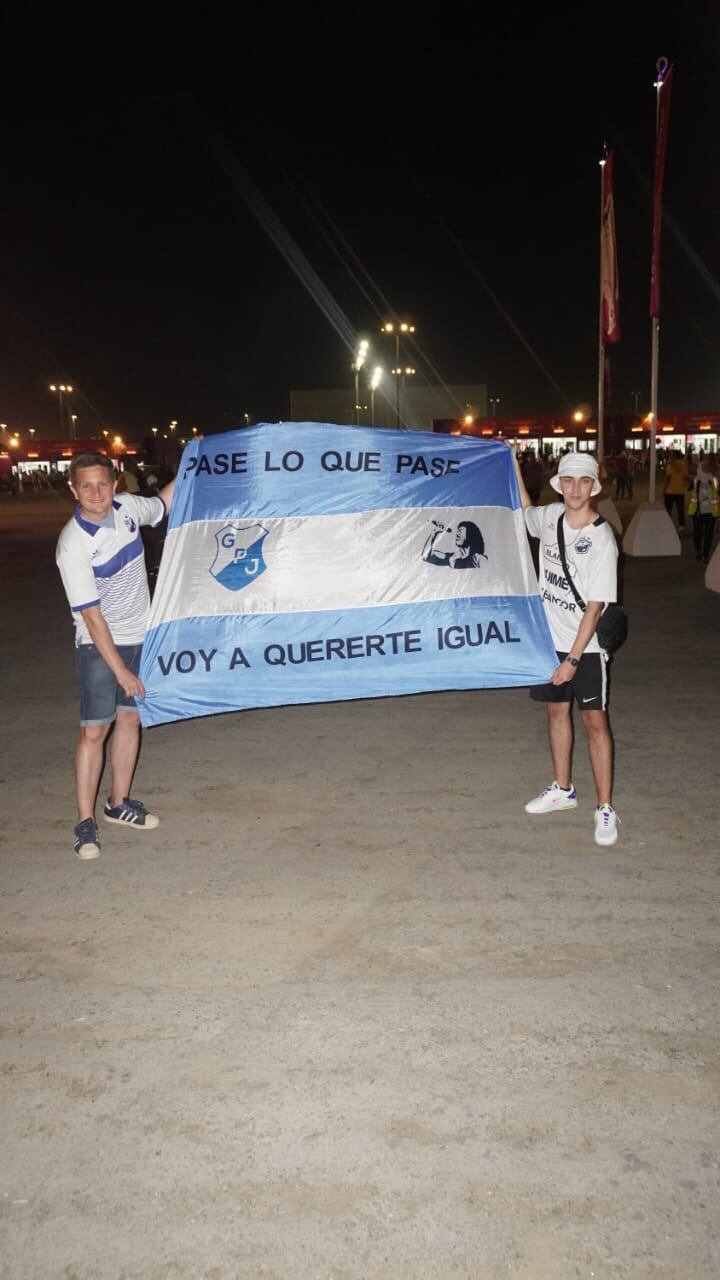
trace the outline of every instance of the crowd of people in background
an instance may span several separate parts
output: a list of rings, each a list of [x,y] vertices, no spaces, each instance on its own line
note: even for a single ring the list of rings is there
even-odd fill
[[[693,543],[696,561],[707,564],[710,558],[715,534],[715,523],[720,517],[720,487],[717,454],[689,447],[685,456],[679,448],[657,448],[656,465],[665,509],[680,531],[686,529],[688,517],[692,522]],[[635,483],[638,476],[647,476],[649,465],[649,448],[605,454],[603,461],[602,478],[611,486],[616,501],[633,501],[635,494]],[[532,505],[539,506],[542,490],[556,472],[560,459],[570,450],[563,450],[559,457],[554,457],[550,446],[538,453],[532,447],[518,453],[522,478]]]
[[[68,494],[68,474],[66,470],[50,469],[40,466],[25,469],[14,468],[1,477],[6,481],[4,487],[14,495],[30,494],[54,491]],[[134,467],[128,464],[118,474],[117,493],[126,492],[143,496],[152,496],[172,478],[174,471],[167,467],[150,465]]]
[[[0,491],[8,492],[15,496],[25,493],[36,493],[54,491],[64,492],[67,488],[66,478],[60,471],[47,471],[43,468],[37,467],[23,471],[13,470],[4,474],[0,478]]]

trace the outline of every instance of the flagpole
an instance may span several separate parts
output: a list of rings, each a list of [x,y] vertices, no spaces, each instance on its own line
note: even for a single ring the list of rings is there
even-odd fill
[[[673,71],[667,59],[662,58],[657,61],[657,74],[654,86],[657,92],[656,107],[655,164],[653,195],[652,228],[652,246],[650,280],[651,356],[651,398],[648,501],[638,506],[623,537],[623,550],[630,556],[666,556],[682,554],[681,541],[674,524],[663,503],[656,502],[656,481],[658,414],[659,330],[660,307],[662,198]]]
[[[657,76],[654,85],[656,92],[656,125],[653,218],[653,257],[651,271],[651,406],[649,465],[649,502],[654,504],[656,487],[656,445],[658,426],[659,337],[660,283],[660,250],[662,217],[661,206],[664,175],[665,151],[667,140],[667,112],[664,113],[661,139],[661,94],[668,71],[668,59],[660,58],[657,62]]]
[[[603,225],[604,203],[604,172],[607,155],[607,150],[600,162],[600,225],[599,286],[598,351],[598,425],[597,444],[598,464],[602,474],[604,454],[604,351],[603,328]]]
[[[658,424],[658,386],[659,364],[659,318],[656,314],[651,317],[651,372],[649,473],[649,482],[648,501],[654,504],[656,497],[656,443]],[[659,74],[654,86],[656,90],[656,152],[659,120],[660,100],[660,94],[662,87],[662,80]]]
[[[656,496],[656,443],[658,415],[658,378],[659,356],[659,317],[652,317],[651,345],[651,389],[649,471],[649,486],[648,499],[650,503],[654,503]]]

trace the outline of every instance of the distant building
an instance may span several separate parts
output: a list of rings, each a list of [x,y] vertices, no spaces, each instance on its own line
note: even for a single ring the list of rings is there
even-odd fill
[[[468,414],[474,419],[485,417],[487,413],[487,389],[485,385],[417,385],[409,378],[403,378],[400,387],[400,425],[413,430],[432,431],[434,420],[463,417]],[[299,422],[307,421],[343,424],[356,424],[356,415],[353,387],[341,389],[292,390],[290,394],[291,420]],[[397,419],[397,387],[395,379],[389,375],[375,392],[373,413],[373,399],[369,390],[364,387],[360,387],[360,425],[395,428]]]
[[[47,474],[54,472],[66,473],[74,457],[84,453],[104,454],[112,459],[116,467],[121,468],[126,459],[136,459],[142,452],[137,446],[125,443],[122,437],[105,433],[102,437],[65,440],[37,438],[29,441],[12,436],[7,451],[10,455],[13,468],[22,474],[35,471]]]
[[[441,434],[467,435],[516,441],[523,447],[530,447],[541,453],[555,457],[567,449],[594,452],[597,448],[597,421],[594,417],[577,419],[575,414],[559,415],[529,415],[522,417],[477,418],[470,422],[467,415],[435,420],[432,429]],[[720,436],[720,413],[688,414],[658,414],[657,448],[694,452],[717,453]],[[607,417],[604,424],[604,452],[606,456],[617,453],[622,449],[636,451],[648,450],[650,443],[650,425],[647,416],[614,414]]]

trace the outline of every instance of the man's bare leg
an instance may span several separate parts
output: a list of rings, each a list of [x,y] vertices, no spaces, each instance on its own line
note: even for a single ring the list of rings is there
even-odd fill
[[[75,753],[76,793],[78,817],[80,822],[93,817],[97,793],[103,766],[103,745],[112,724],[81,726],[80,735]]]
[[[571,713],[571,703],[547,703],[549,740],[555,779],[561,788],[568,789],[571,785],[573,738],[573,727]]]
[[[582,713],[583,722],[587,733],[590,761],[596,788],[598,805],[612,804],[613,745],[606,711],[590,710]]]
[[[124,799],[130,795],[131,785],[138,757],[140,742],[140,726],[137,712],[118,710],[114,732],[110,745],[110,755],[112,767],[112,779],[111,802],[113,806],[120,805]]]

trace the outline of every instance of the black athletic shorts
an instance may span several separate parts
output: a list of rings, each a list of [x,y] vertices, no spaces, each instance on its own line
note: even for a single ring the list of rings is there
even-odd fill
[[[560,685],[549,683],[530,688],[530,698],[540,702],[571,702],[574,698],[580,710],[606,710],[609,702],[609,684],[607,670],[607,657],[602,651],[598,653],[584,653],[581,657],[572,680]],[[558,664],[568,655],[558,652]]]

